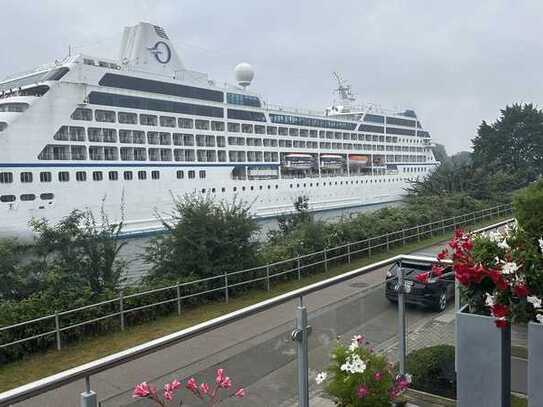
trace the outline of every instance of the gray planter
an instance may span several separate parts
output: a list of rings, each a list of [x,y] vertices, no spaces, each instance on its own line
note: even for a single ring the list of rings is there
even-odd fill
[[[528,394],[529,398],[528,407],[536,407],[543,406],[543,326],[542,324],[530,322],[528,328]]]
[[[457,358],[457,407],[510,407],[511,399],[511,328],[500,329],[495,326],[494,318],[490,317],[471,314],[467,312],[467,307],[463,307],[457,314],[457,342],[456,346]]]

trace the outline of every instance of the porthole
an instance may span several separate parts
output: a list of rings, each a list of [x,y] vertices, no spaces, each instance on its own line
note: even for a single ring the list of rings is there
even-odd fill
[[[35,194],[23,194],[20,196],[20,200],[23,201],[34,201],[36,198]]]
[[[16,200],[16,196],[14,195],[1,195],[0,198],[0,202],[7,203],[14,202]]]
[[[40,199],[43,200],[50,200],[54,199],[54,194],[50,193],[43,193],[40,195]]]

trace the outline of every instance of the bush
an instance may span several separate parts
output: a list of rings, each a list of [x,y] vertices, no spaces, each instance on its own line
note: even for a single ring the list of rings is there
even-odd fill
[[[438,345],[417,350],[412,352],[407,356],[406,365],[406,369],[412,376],[412,388],[452,399],[456,399],[455,350],[453,346],[447,345]]]
[[[521,227],[526,233],[529,239],[536,243],[543,235],[543,180],[539,180],[539,181],[530,185],[530,186],[515,194],[513,201],[513,205],[515,216]]]

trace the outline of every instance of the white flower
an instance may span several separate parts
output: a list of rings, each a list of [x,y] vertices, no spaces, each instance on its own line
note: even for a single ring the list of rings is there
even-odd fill
[[[538,322],[543,324],[543,314],[538,314],[537,313],[536,318]]]
[[[411,384],[412,382],[412,375],[411,375],[407,373],[404,376],[407,382],[407,383]]]
[[[490,241],[495,242],[497,242],[501,240],[502,238],[501,234],[499,232],[495,231],[491,231],[486,234],[486,236]]]
[[[536,296],[528,296],[527,299],[528,302],[532,304],[534,308],[538,309],[542,307],[542,300],[540,299]]]
[[[485,304],[489,307],[493,307],[495,304],[495,297],[488,293],[486,293],[486,295]]]
[[[543,254],[543,238],[539,239],[538,240],[538,241],[541,253]]]
[[[352,374],[359,373],[363,373],[366,369],[366,365],[364,361],[363,362],[360,356],[355,354],[348,357],[346,361],[340,368],[341,370]]]
[[[325,372],[321,372],[317,374],[316,379],[315,379],[317,384],[320,384],[324,382],[327,378],[327,373]]]
[[[355,335],[352,339],[352,341],[348,349],[349,349],[350,352],[352,352],[360,347],[361,342],[363,341],[364,337],[360,335]]]
[[[503,264],[502,269],[502,274],[511,274],[515,273],[519,269],[518,265],[514,262],[507,262]]]
[[[507,250],[511,248],[510,247],[507,243],[507,241],[506,239],[502,239],[504,240],[500,242],[499,241],[497,245],[499,248]]]

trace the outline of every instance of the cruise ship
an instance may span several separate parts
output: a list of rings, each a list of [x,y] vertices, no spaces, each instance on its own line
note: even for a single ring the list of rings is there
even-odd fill
[[[150,233],[162,227],[156,213],[167,214],[173,207],[173,197],[199,193],[224,202],[247,201],[255,217],[271,217],[292,211],[294,202],[299,195],[308,197],[311,209],[316,211],[379,204],[401,200],[410,181],[427,175],[438,163],[433,156],[430,136],[413,110],[393,111],[371,105],[357,106],[349,86],[338,76],[338,97],[331,107],[319,112],[270,105],[259,95],[249,90],[255,72],[249,64],[241,63],[234,69],[235,84],[218,85],[205,74],[187,69],[163,28],[149,23],[141,23],[124,29],[119,60],[113,60],[80,54],[3,80],[0,84],[0,237],[33,235],[29,224],[33,218],[44,218],[55,223],[76,209],[104,210],[113,221],[123,220],[126,234]]]

